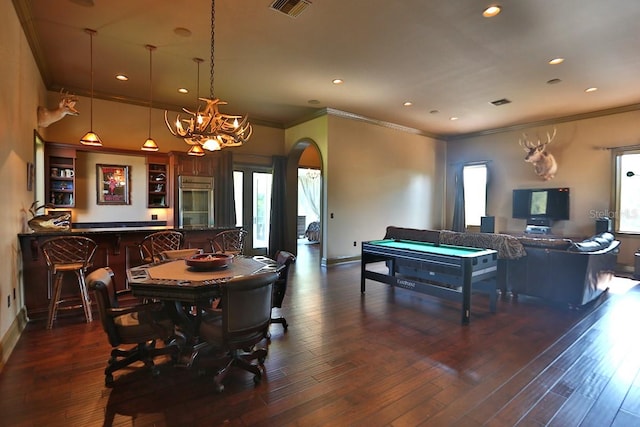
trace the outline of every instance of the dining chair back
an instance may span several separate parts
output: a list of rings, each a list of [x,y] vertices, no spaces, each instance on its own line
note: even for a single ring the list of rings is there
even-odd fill
[[[261,381],[262,375],[261,366],[264,362],[268,351],[266,347],[256,349],[255,346],[267,337],[271,316],[273,286],[279,275],[273,271],[246,276],[241,276],[231,279],[223,286],[221,300],[222,311],[221,315],[204,316],[200,328],[200,338],[205,340],[211,347],[218,350],[224,356],[215,363],[223,366],[218,369],[214,379],[216,390],[220,392],[224,389],[222,382],[230,367],[235,366],[250,372],[254,374],[254,381],[257,385]],[[257,359],[259,364],[255,365],[250,362]]]
[[[96,242],[89,238],[81,236],[63,236],[50,239],[42,243],[42,248],[48,271],[48,289],[50,299],[48,313],[47,329],[51,329],[57,316],[58,310],[83,308],[87,323],[92,321],[91,301],[86,287],[85,274],[92,265],[94,255],[97,248]],[[64,275],[69,272],[74,273],[77,279],[80,293],[79,297],[62,298],[62,291]]]
[[[273,307],[276,308],[281,309],[287,289],[290,265],[295,262],[296,258],[293,254],[287,251],[281,250],[276,253],[275,259],[276,258],[278,278],[274,284],[273,295]],[[286,332],[288,325],[286,320],[282,315],[278,317],[272,317],[271,323],[277,323],[281,324]]]
[[[161,302],[149,302],[121,307],[118,300],[119,293],[115,291],[114,274],[110,268],[104,267],[95,270],[87,276],[88,286],[94,293],[102,326],[112,348],[111,354],[105,370],[105,385],[111,385],[114,380],[113,373],[117,370],[124,368],[137,361],[142,361],[147,368],[151,368],[152,375],[157,376],[159,372],[153,361],[156,357],[163,355],[170,355],[175,358],[179,350],[174,324],[170,319]],[[166,345],[159,347],[155,344],[159,340],[163,340]],[[127,349],[119,348],[123,345],[133,345]]]

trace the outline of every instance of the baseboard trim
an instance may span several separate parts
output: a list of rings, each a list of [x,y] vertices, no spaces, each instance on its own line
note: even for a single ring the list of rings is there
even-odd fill
[[[356,262],[360,262],[361,258],[360,254],[357,256],[346,257],[328,258],[322,258],[321,261],[321,265],[326,267],[327,266],[336,265],[340,264]]]
[[[6,333],[0,341],[0,373],[2,372],[5,364],[12,352],[28,322],[26,311],[23,307],[18,314]]]

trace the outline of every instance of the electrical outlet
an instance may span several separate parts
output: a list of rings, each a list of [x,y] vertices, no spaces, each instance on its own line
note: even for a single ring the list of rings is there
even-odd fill
[[[158,220],[158,215],[156,214],[152,214],[151,217],[152,220]]]
[[[330,218],[333,219],[334,217],[334,213],[330,213]]]
[[[354,248],[356,245],[357,247],[357,243],[355,240],[353,243]]]

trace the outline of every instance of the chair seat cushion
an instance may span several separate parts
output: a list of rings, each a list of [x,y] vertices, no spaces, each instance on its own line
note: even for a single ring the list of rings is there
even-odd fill
[[[161,312],[141,312],[137,313],[131,313],[116,317],[114,320],[119,335],[123,343],[139,343],[147,341],[159,336],[163,338],[169,337],[173,332],[173,323]]]

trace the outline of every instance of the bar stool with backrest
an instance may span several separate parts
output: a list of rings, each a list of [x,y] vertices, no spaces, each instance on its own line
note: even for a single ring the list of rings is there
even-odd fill
[[[81,236],[64,236],[50,239],[42,243],[42,248],[48,269],[48,283],[53,283],[48,313],[47,329],[51,329],[59,309],[74,309],[82,307],[87,323],[92,321],[91,303],[85,280],[87,269],[92,266],[93,259],[97,246],[96,242],[89,238]],[[77,297],[62,299],[61,295],[64,275],[70,271],[76,275],[80,292],[80,304],[70,304],[78,301]]]
[[[212,253],[223,253],[235,255],[244,255],[245,240],[248,232],[241,228],[237,229],[223,231],[215,235],[213,239],[209,239]]]
[[[172,251],[182,249],[184,242],[184,236],[180,231],[168,230],[154,233],[146,236],[139,245],[140,256],[144,263],[154,263],[162,260],[162,253],[166,251]]]

